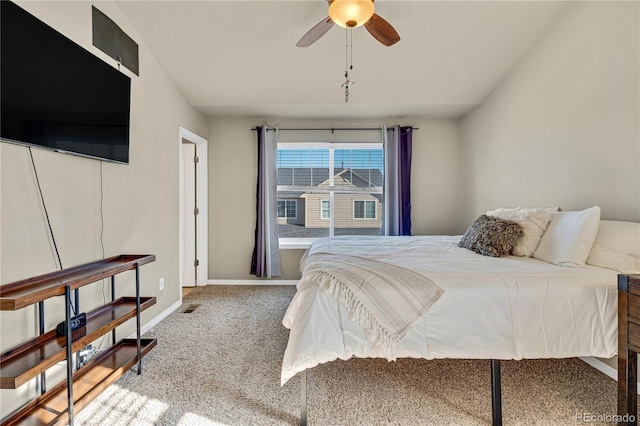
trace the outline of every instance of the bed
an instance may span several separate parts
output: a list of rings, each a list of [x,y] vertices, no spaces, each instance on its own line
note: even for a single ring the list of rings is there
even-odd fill
[[[462,236],[368,237],[324,237],[312,243],[301,261],[302,278],[282,322],[291,331],[282,364],[281,385],[297,374],[302,376],[302,403],[301,424],[306,423],[306,371],[320,364],[340,359],[377,357],[392,360],[405,357],[430,359],[441,358],[492,360],[493,424],[501,424],[499,360],[510,360],[591,356],[608,358],[617,354],[617,270],[588,265],[576,268],[557,265],[530,257],[487,257],[457,246]],[[380,337],[380,323],[372,324],[343,295],[353,290],[338,290],[332,285],[343,278],[330,268],[332,259],[338,264],[341,259],[363,261],[362,268],[391,265],[390,276],[404,270],[426,277],[431,290],[426,294],[429,302],[406,329],[395,329]]]

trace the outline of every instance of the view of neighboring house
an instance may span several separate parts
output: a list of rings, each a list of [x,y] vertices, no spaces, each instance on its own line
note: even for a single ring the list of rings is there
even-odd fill
[[[318,191],[278,191],[278,220],[281,237],[312,237],[328,235],[332,210],[334,215],[334,235],[357,234],[379,235],[382,222],[383,195],[363,192],[363,188],[383,187],[383,177],[379,169],[358,169],[342,168],[333,175],[334,197],[334,206],[331,210],[330,194],[327,190],[330,184],[329,168],[278,168],[278,186],[290,186],[304,182],[306,186],[319,187]]]

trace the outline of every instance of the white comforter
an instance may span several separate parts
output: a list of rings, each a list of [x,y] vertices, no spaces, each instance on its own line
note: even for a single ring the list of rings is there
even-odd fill
[[[360,256],[369,255],[375,259],[412,269],[430,278],[444,290],[444,294],[396,346],[394,359],[403,357],[424,358],[512,359],[559,358],[582,356],[612,357],[617,351],[617,271],[589,266],[580,268],[560,267],[537,259],[516,257],[494,258],[479,255],[456,246],[460,236],[423,237],[339,237],[320,239],[308,249],[308,257],[318,252],[343,253]],[[304,273],[297,286],[297,291],[283,319],[283,325],[291,330],[282,365],[281,379],[282,385],[297,373],[326,362],[354,357],[385,357],[384,349],[368,341],[358,323],[349,319],[347,311],[335,300],[320,290],[316,283],[306,278]]]

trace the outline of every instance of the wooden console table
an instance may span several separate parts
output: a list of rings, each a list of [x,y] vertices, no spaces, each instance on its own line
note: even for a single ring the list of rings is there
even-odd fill
[[[623,421],[618,424],[631,425],[637,425],[637,355],[640,350],[640,275],[618,275],[618,414]]]
[[[134,365],[138,363],[138,375],[142,370],[142,359],[156,344],[156,339],[140,339],[140,312],[155,304],[156,297],[140,297],[139,266],[155,261],[155,255],[121,255],[0,286],[0,310],[17,310],[38,303],[41,334],[5,352],[0,355],[0,388],[5,389],[15,389],[41,374],[41,394],[2,420],[1,425],[29,424],[48,425],[74,423],[74,408],[80,410]],[[71,291],[106,278],[111,278],[111,302],[86,313],[86,327],[71,332]],[[56,329],[44,332],[44,300],[58,296],[65,296],[65,320],[66,332],[64,336],[57,336]],[[112,345],[74,371],[73,354],[109,331],[112,331]],[[135,297],[123,297],[115,299],[115,275],[130,270],[135,270]],[[44,374],[47,369],[66,359],[66,379],[47,390]],[[115,341],[115,329],[126,321],[136,317],[136,338]],[[76,310],[79,302],[76,296]]]

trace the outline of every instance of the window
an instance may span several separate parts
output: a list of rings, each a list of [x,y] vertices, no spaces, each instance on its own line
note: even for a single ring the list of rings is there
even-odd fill
[[[330,219],[330,201],[328,200],[321,200],[321,219]]]
[[[297,204],[296,200],[278,200],[278,218],[282,218],[293,219],[297,218]]]
[[[353,215],[354,219],[376,219],[376,200],[355,200],[353,208]]]
[[[279,142],[277,153],[277,190],[279,199],[297,199],[299,204],[299,213],[295,222],[280,223],[278,230],[281,243],[290,244],[307,243],[316,238],[337,235],[380,235],[382,222],[377,212],[382,201],[384,175],[382,143],[290,142]],[[288,206],[279,204],[278,217],[283,217],[280,210],[286,210]]]

